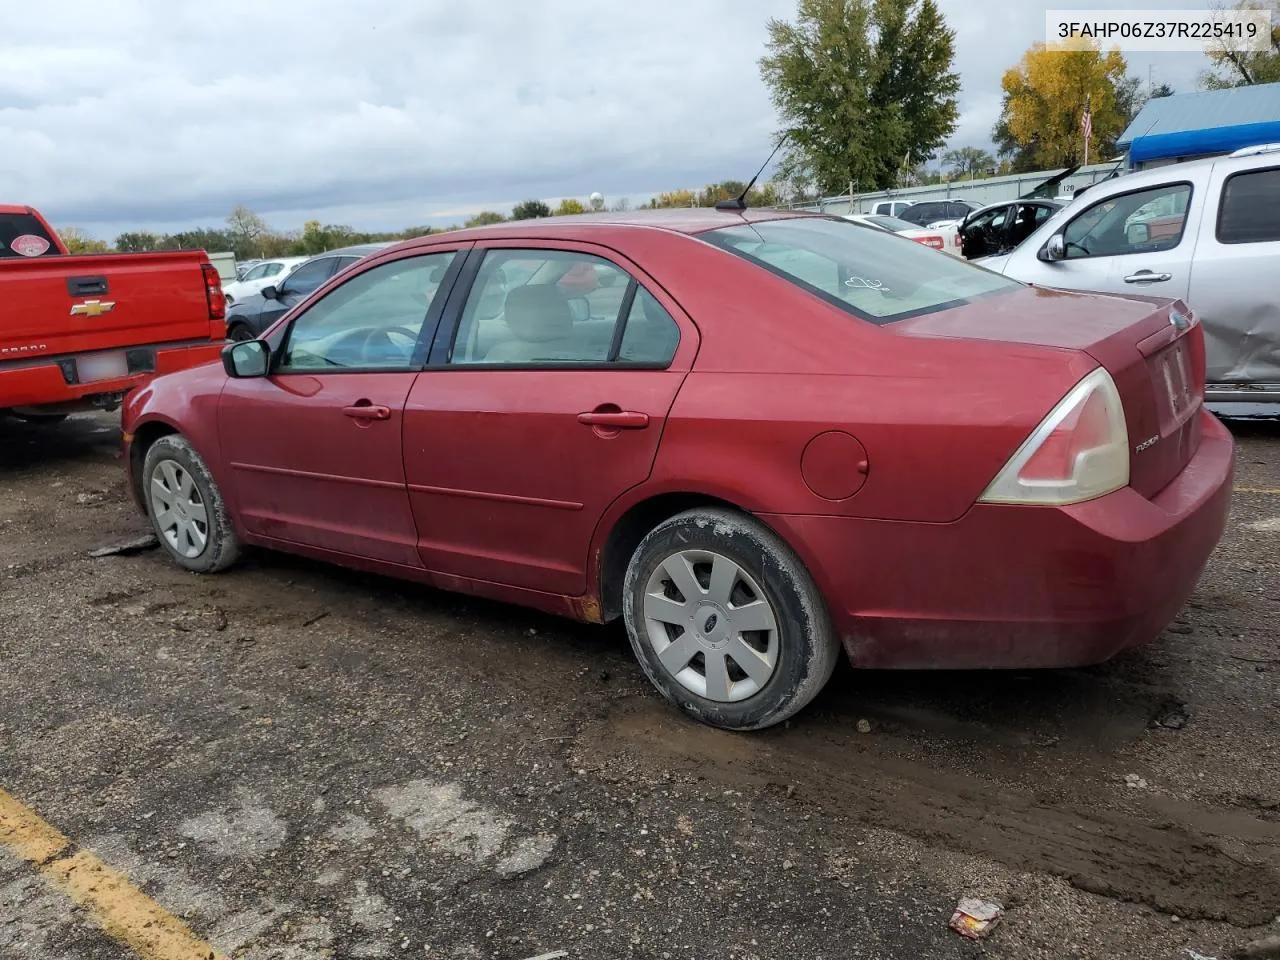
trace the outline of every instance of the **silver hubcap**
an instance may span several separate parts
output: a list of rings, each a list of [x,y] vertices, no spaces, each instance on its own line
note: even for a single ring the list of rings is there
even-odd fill
[[[683,687],[703,698],[718,702],[738,702],[752,697],[766,685],[777,668],[779,647],[777,619],[763,591],[749,574],[729,558],[706,550],[685,550],[668,557],[657,567],[646,585],[643,606],[645,633],[661,664]]]
[[[172,549],[187,559],[194,559],[204,551],[208,542],[208,519],[206,506],[189,472],[175,460],[163,460],[158,462],[152,472],[150,486],[151,505],[156,527]]]

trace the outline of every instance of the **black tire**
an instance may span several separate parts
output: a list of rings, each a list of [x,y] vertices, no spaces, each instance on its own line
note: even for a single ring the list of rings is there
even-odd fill
[[[840,644],[820,593],[797,555],[774,533],[756,519],[730,509],[702,508],[680,513],[657,526],[637,545],[624,579],[623,614],[633,650],[646,675],[663,696],[693,718],[719,728],[743,731],[764,729],[784,721],[808,705],[827,683],[836,665]],[[712,553],[727,558],[760,587],[776,624],[776,665],[767,681],[745,699],[734,702],[706,698],[685,685],[661,662],[645,621],[645,597],[651,580],[669,559],[690,551]],[[732,637],[731,615],[724,620]],[[673,635],[667,632],[662,642],[667,643]]]
[[[157,439],[146,452],[140,482],[148,516],[161,546],[176,563],[188,570],[199,573],[214,573],[229,568],[240,558],[241,546],[232,524],[223,498],[205,463],[188,441],[180,435],[172,434]],[[157,516],[155,499],[152,493],[152,482],[166,461],[176,464],[189,475],[204,511],[205,544],[197,555],[185,555],[170,539]]]
[[[228,340],[236,342],[241,342],[255,339],[253,333],[245,323],[235,323],[228,328],[227,335]]]

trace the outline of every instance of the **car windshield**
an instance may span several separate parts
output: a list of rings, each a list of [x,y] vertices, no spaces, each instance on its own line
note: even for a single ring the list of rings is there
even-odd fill
[[[700,238],[756,264],[860,318],[879,325],[968,303],[980,298],[1019,289],[1023,284],[962,260],[937,253],[922,244],[845,220],[804,216],[719,228],[700,234]]]

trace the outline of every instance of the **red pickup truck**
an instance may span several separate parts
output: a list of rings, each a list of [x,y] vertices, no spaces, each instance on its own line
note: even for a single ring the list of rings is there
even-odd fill
[[[0,205],[0,412],[31,421],[56,420],[80,409],[116,410],[129,390],[152,376],[195,366],[218,358],[225,339],[225,303],[219,275],[203,250],[131,254],[69,255],[66,246],[41,215],[30,207]]]

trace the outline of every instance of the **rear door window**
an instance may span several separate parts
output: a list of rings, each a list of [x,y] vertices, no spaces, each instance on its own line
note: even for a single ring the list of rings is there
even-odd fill
[[[1226,181],[1223,188],[1216,233],[1217,240],[1224,244],[1232,244],[1280,241],[1280,167],[1264,170],[1233,174]]]
[[[37,219],[32,215],[24,213],[0,213],[0,259],[32,257],[59,254],[53,239]]]

